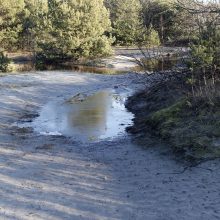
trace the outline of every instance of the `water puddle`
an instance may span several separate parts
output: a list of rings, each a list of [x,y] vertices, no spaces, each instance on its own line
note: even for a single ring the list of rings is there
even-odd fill
[[[151,71],[149,72],[162,71],[169,70],[177,66],[182,65],[183,65],[183,61],[180,58],[176,57],[172,57],[168,58],[162,58],[142,59],[141,61],[143,66],[139,66],[134,60],[133,62],[128,59],[129,60],[123,61],[126,63],[120,63],[124,66],[119,68],[113,67],[102,67],[79,65],[68,64],[44,65],[41,70],[49,71],[56,70],[74,71],[75,72],[84,73],[86,72],[100,74],[112,75],[113,74],[121,74],[126,73],[130,71]],[[14,63],[11,67],[17,71],[21,72],[26,71],[30,71],[34,69],[34,64],[30,61],[22,63]],[[128,65],[130,62],[130,66]]]
[[[90,73],[101,74],[108,75],[121,74],[125,73],[131,69],[118,70],[114,68],[102,67],[89,66],[81,65],[47,65],[45,66],[44,66],[43,70],[50,70],[48,71],[55,70],[61,70],[72,71],[82,73]]]
[[[109,75],[114,74],[121,74],[126,73],[130,71],[151,71],[149,72],[162,71],[169,70],[181,64],[182,60],[176,57],[171,57],[173,58],[162,58],[142,59],[142,63],[144,64],[144,67],[140,66],[134,61],[133,62],[128,59],[127,62],[131,62],[132,64],[129,68],[128,64],[127,64],[122,67],[118,69],[117,68],[105,67],[86,66],[80,65],[53,65],[49,65],[45,66],[45,70],[68,70],[76,72],[84,73],[86,72],[100,74],[105,74]]]
[[[180,58],[174,57],[170,58],[158,59],[151,58],[153,59],[143,59],[142,62],[144,66],[145,67],[137,66],[131,69],[134,71],[143,71],[143,70],[151,72],[163,71],[170,70],[178,66],[182,66],[183,65],[183,61]]]
[[[111,138],[124,134],[126,127],[132,124],[133,114],[127,111],[125,107],[125,101],[127,97],[127,94],[117,94],[111,90],[104,90],[87,97],[83,94],[79,94],[66,101],[58,102],[50,102],[42,108],[39,116],[33,122],[25,123],[25,126],[32,127],[34,131],[44,135],[61,135],[75,138],[81,141],[96,141],[104,139]]]

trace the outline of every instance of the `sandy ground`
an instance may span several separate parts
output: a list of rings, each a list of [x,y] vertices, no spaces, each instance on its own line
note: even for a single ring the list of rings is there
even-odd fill
[[[188,48],[182,47],[157,47],[149,49],[145,48],[142,48],[142,52],[141,50],[137,48],[133,48],[115,47],[114,49],[115,53],[113,57],[105,58],[107,59],[102,59],[102,61],[107,67],[118,70],[123,70],[128,71],[132,68],[137,67],[141,59],[152,58],[160,58],[174,55],[183,57],[189,52]]]
[[[64,219],[73,220],[120,220],[209,220],[220,219],[220,174],[220,161],[211,161],[181,173],[184,168],[183,164],[176,162],[168,150],[163,146],[150,140],[144,148],[132,142],[129,136],[119,137],[113,140],[108,140],[97,143],[87,143],[81,144],[70,138],[51,136],[41,136],[28,130],[20,129],[15,126],[16,122],[29,119],[36,115],[40,108],[49,101],[59,98],[67,98],[80,92],[89,93],[103,89],[119,86],[118,92],[128,89],[136,90],[141,88],[146,81],[144,75],[130,74],[113,76],[101,75],[82,74],[67,72],[41,72],[33,74],[25,74],[0,77],[0,215],[0,219],[36,220],[60,220]]]

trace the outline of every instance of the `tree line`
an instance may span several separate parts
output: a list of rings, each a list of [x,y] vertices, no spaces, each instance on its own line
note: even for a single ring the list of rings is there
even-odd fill
[[[35,51],[38,58],[50,60],[74,58],[74,59],[103,56],[111,54],[111,44],[122,45],[132,45],[150,40],[152,44],[159,44],[160,41],[171,39],[175,35],[171,30],[175,12],[170,3],[157,0],[150,1],[128,0],[33,0],[0,0],[0,41],[1,49],[9,51],[26,50]]]
[[[105,55],[110,52],[112,39],[104,34],[110,30],[111,26],[109,18],[109,13],[104,5],[103,0],[70,0],[66,1],[56,0],[0,0],[0,38],[1,46],[4,50],[11,51],[23,50],[32,51],[36,54],[36,59],[43,61],[50,61],[70,59],[77,59],[81,57],[93,57],[101,55]]]
[[[130,46],[134,45],[145,46],[151,46],[163,44],[186,43],[198,39],[199,33],[197,24],[198,18],[191,12],[184,7],[197,0],[190,1],[186,0],[182,1],[174,0],[0,0],[0,47],[1,51],[32,51],[35,59],[39,62],[54,62],[68,60],[75,60],[106,56],[112,53],[112,45]]]

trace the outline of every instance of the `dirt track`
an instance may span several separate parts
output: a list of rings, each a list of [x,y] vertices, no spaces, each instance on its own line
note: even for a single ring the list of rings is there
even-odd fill
[[[208,162],[178,175],[184,168],[182,164],[177,164],[168,151],[163,146],[156,144],[150,140],[145,149],[131,142],[130,137],[126,136],[119,137],[114,140],[82,144],[71,138],[51,136],[42,136],[33,132],[29,129],[21,129],[15,126],[17,122],[35,117],[40,108],[49,101],[57,98],[64,99],[78,93],[88,93],[117,86],[119,92],[129,88],[134,90],[141,89],[146,78],[142,75],[130,74],[113,76],[103,75],[82,74],[67,72],[46,72],[42,73],[13,75],[0,78],[0,185],[0,219],[34,219],[59,220],[63,219],[76,220],[80,219],[121,220],[205,220],[220,219],[220,177],[219,173],[220,167],[219,161]]]

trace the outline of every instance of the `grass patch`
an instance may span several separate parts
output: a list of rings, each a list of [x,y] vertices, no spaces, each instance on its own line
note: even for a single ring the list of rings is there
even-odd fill
[[[169,82],[168,84],[172,84],[176,86],[169,86],[169,90],[162,85],[158,85],[148,91],[144,91],[136,95],[128,100],[128,108],[135,113],[136,117],[134,121],[134,126],[128,129],[131,133],[141,133],[143,137],[149,132],[154,135],[159,137],[169,143],[175,153],[181,154],[184,158],[192,160],[199,160],[218,157],[220,156],[220,98],[216,98],[212,104],[208,103],[205,99],[201,98],[195,101],[186,96],[185,92],[181,91],[177,85],[173,82]]]

